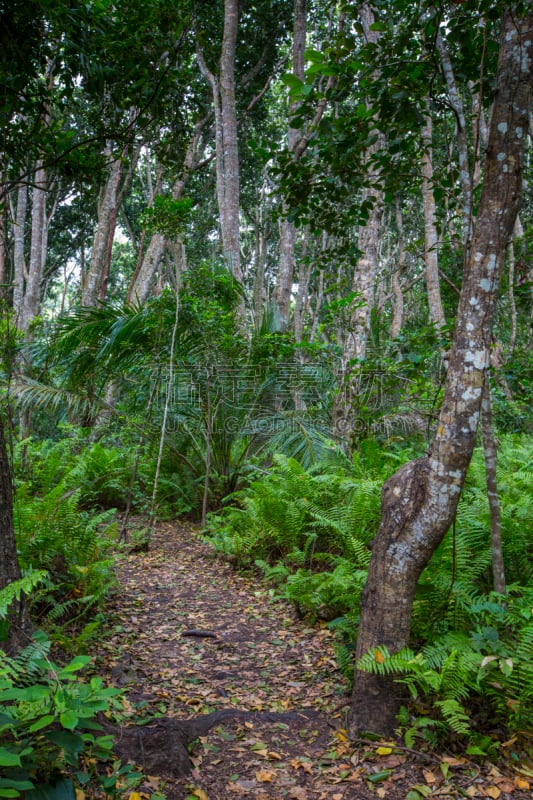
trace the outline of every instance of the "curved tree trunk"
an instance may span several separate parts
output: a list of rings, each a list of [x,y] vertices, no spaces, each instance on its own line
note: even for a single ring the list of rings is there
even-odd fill
[[[452,523],[474,446],[491,343],[495,304],[507,246],[512,234],[521,196],[526,135],[533,83],[533,11],[521,19],[509,9],[503,18],[494,106],[491,120],[482,191],[461,293],[442,406],[433,443],[426,456],[403,466],[383,487],[381,523],[373,545],[368,577],[361,601],[361,619],[356,654],[356,659],[382,644],[395,653],[409,643],[412,606],[418,578]],[[392,680],[356,669],[349,726],[351,736],[367,729],[388,735],[393,731],[399,702]]]

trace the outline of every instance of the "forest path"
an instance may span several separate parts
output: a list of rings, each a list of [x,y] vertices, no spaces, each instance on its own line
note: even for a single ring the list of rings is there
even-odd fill
[[[403,800],[415,785],[443,796],[494,796],[476,793],[481,771],[463,759],[419,755],[380,742],[355,745],[347,741],[343,729],[345,686],[334,657],[332,633],[327,628],[311,627],[297,618],[291,606],[272,598],[266,585],[255,578],[238,575],[190,525],[159,524],[149,553],[133,553],[118,560],[117,575],[121,587],[110,606],[112,628],[97,648],[97,667],[109,682],[126,688],[129,701],[136,706],[141,703],[147,717],[158,715],[173,719],[186,719],[213,711],[236,708],[252,712],[295,712],[282,722],[254,718],[226,720],[202,737],[193,752],[194,772],[181,780],[163,775],[151,775],[139,791],[144,799],[159,791],[169,800],[222,800],[229,798],[313,800],[369,800],[376,797]],[[481,780],[480,790],[492,786],[500,799],[526,797],[498,773]],[[184,636],[184,632],[210,633],[210,637]]]

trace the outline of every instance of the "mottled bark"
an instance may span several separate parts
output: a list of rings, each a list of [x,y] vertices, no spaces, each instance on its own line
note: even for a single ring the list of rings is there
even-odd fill
[[[27,333],[32,321],[39,312],[41,296],[41,284],[43,276],[46,250],[48,222],[46,210],[47,190],[47,175],[41,161],[38,161],[35,169],[32,199],[31,233],[29,262],[24,291],[17,322],[19,328]]]
[[[396,197],[395,213],[398,242],[398,259],[397,268],[393,270],[391,281],[391,285],[393,298],[393,317],[391,325],[391,337],[395,338],[399,336],[403,324],[404,310],[404,297],[401,284],[401,277],[405,267],[406,255],[402,211],[399,197]]]
[[[10,465],[7,451],[5,435],[3,412],[0,412],[0,589],[21,578],[21,574],[18,561],[13,518],[13,491]],[[25,604],[24,597],[19,600],[15,600],[10,607],[7,619],[8,627],[6,639],[0,641],[0,647],[12,654],[16,653],[21,647],[28,643],[32,628]]]
[[[26,184],[21,184],[18,189],[17,194],[17,200],[16,213],[13,226],[13,307],[16,318],[20,315],[24,293],[27,272],[26,268],[25,249],[25,230],[27,211],[28,188]]]
[[[240,249],[240,179],[238,151],[238,131],[235,94],[235,58],[239,15],[238,0],[224,0],[224,25],[218,75],[214,74],[208,67],[200,48],[197,45],[197,57],[200,68],[211,88],[213,96],[215,117],[216,179],[216,185],[223,253],[229,268],[236,279],[242,283],[244,275],[241,268]]]
[[[427,105],[425,121],[422,130],[422,140],[423,150],[421,163],[423,204],[424,212],[424,257],[430,322],[440,328],[446,326],[446,321],[442,304],[440,289],[438,258],[438,238],[436,206],[433,188],[433,141],[431,109],[427,98]]]
[[[111,162],[105,184],[102,186],[98,202],[97,222],[94,234],[88,271],[83,280],[81,299],[82,306],[95,306],[102,298],[103,291],[106,284],[111,260],[112,248],[116,227],[119,199],[119,192],[123,169],[122,159],[118,158]],[[111,157],[111,150],[109,145],[107,152],[108,157]]]
[[[372,547],[372,555],[367,582],[361,598],[361,617],[356,658],[384,643],[394,653],[409,643],[412,604],[419,576],[452,523],[474,446],[481,408],[483,389],[489,361],[496,298],[507,245],[511,237],[521,197],[526,134],[533,82],[533,12],[523,19],[507,11],[503,18],[495,96],[480,200],[459,303],[456,327],[445,384],[443,401],[433,442],[426,456],[404,466],[384,485],[382,497],[382,520]],[[350,735],[366,730],[390,734],[394,728],[399,699],[391,679],[356,670],[349,724]]]

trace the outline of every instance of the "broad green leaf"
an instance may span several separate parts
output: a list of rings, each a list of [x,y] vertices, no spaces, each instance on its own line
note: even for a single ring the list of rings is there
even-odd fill
[[[85,667],[91,661],[90,656],[80,655],[75,657],[72,661],[63,668],[61,672],[64,673],[69,673],[77,671]]]
[[[67,710],[60,715],[60,719],[61,725],[65,728],[69,730],[74,730],[79,720],[78,716],[71,710]]]
[[[37,720],[37,721],[30,726],[28,730],[32,733],[38,731],[47,726],[51,724],[55,719],[53,715],[45,715]]]
[[[4,747],[0,747],[0,766],[21,766],[21,762],[19,754],[13,753]]]

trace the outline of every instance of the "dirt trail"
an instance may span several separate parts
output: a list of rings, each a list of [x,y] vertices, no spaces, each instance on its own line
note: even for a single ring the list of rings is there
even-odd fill
[[[150,552],[127,555],[119,562],[118,575],[121,588],[110,608],[115,625],[110,636],[98,646],[97,665],[111,683],[127,688],[131,704],[141,704],[146,714],[185,719],[213,711],[238,708],[250,712],[293,712],[283,722],[254,718],[226,721],[203,736],[193,750],[194,771],[185,779],[153,774],[139,791],[148,799],[157,790],[164,792],[168,800],[224,800],[228,798],[286,798],[296,800],[369,800],[374,797],[403,800],[413,786],[423,786],[442,797],[493,796],[481,793],[489,784],[500,791],[500,800],[529,798],[497,770],[489,780],[476,766],[452,757],[443,763],[443,757],[416,754],[380,742],[355,745],[347,741],[343,730],[345,686],[336,664],[331,631],[301,622],[287,604],[272,599],[265,584],[236,574],[190,526],[163,524],[158,527]]]

